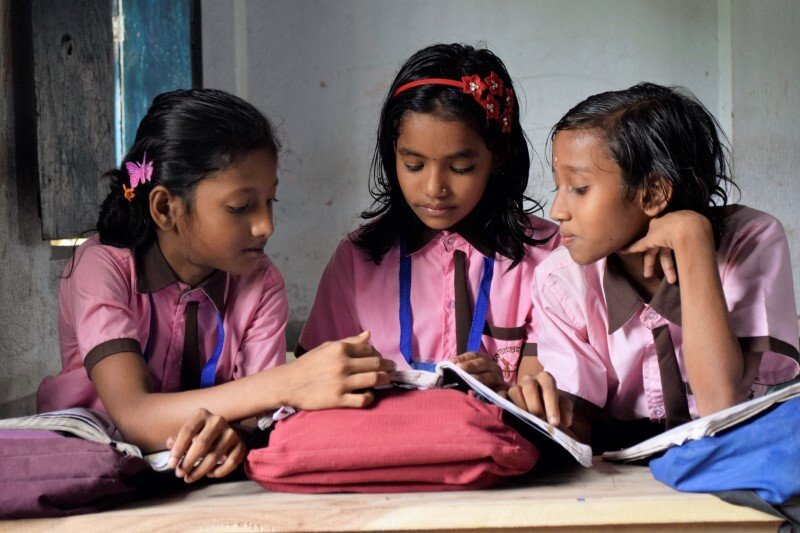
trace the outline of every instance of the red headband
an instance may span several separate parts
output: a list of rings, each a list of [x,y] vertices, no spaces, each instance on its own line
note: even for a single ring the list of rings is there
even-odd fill
[[[481,79],[479,75],[465,76],[458,80],[443,78],[427,78],[411,81],[401,86],[394,92],[393,97],[415,87],[431,84],[452,86],[461,89],[464,94],[471,94],[478,103],[486,112],[487,120],[492,119],[500,122],[502,132],[507,133],[511,131],[514,97],[513,90],[509,88],[504,89],[503,81],[493,70],[487,78]],[[500,102],[494,97],[500,97],[500,101],[504,104],[502,115],[500,111]],[[488,92],[483,99],[483,94],[488,88]]]

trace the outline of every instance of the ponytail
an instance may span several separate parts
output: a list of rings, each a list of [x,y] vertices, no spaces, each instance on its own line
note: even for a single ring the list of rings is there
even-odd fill
[[[117,247],[138,248],[149,243],[155,236],[154,223],[150,214],[149,201],[149,193],[153,186],[153,182],[141,184],[135,188],[134,195],[130,200],[126,197],[123,186],[130,187],[129,178],[126,171],[119,169],[114,169],[107,172],[104,177],[109,179],[110,185],[110,190],[108,195],[101,205],[97,226],[100,243]]]

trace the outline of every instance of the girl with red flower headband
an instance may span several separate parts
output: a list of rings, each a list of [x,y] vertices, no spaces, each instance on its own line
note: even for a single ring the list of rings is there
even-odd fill
[[[555,226],[530,214],[540,206],[525,196],[530,163],[527,139],[521,127],[513,83],[502,61],[490,51],[460,44],[430,46],[416,53],[404,63],[391,86],[382,109],[373,164],[371,190],[375,203],[362,214],[365,224],[341,242],[325,270],[297,349],[299,355],[330,340],[369,329],[373,335],[371,342],[383,356],[396,362],[399,368],[431,369],[437,362],[453,358],[463,368],[494,389],[503,392],[520,371],[536,371],[536,332],[529,293],[535,268],[557,244]]]

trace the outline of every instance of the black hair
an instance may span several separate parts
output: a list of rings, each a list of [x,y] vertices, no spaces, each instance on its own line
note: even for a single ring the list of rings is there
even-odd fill
[[[488,119],[486,111],[470,94],[465,94],[461,88],[435,84],[420,85],[394,96],[398,88],[411,81],[427,78],[442,78],[457,80],[477,74],[482,80],[495,71],[505,88],[513,90],[513,83],[503,62],[488,49],[479,49],[463,44],[436,44],[418,51],[404,63],[391,85],[381,111],[375,151],[372,162],[370,189],[374,204],[360,215],[367,222],[350,237],[376,263],[417,224],[418,220],[404,199],[397,177],[395,150],[402,118],[408,112],[431,114],[444,119],[462,121],[478,133],[493,156],[493,170],[482,198],[470,216],[477,219],[488,244],[495,250],[513,261],[512,268],[525,257],[524,244],[537,245],[547,241],[534,239],[529,214],[542,209],[538,203],[525,196],[530,165],[529,144],[520,124],[518,107],[515,102],[511,107],[509,132],[502,132],[502,120]],[[529,209],[524,206],[525,200],[534,204]]]
[[[562,130],[596,130],[606,145],[608,154],[621,168],[625,195],[630,199],[641,189],[653,190],[667,182],[671,187],[672,193],[665,212],[687,209],[697,212],[710,219],[717,244],[723,228],[722,208],[727,204],[729,189],[737,188],[730,175],[729,151],[725,135],[715,118],[693,93],[683,87],[666,87],[651,83],[641,83],[625,90],[605,92],[588,97],[568,111],[550,131],[549,142]]]
[[[146,115],[139,124],[134,142],[119,168],[112,169],[104,175],[110,180],[110,192],[101,205],[97,226],[100,242],[111,246],[135,248],[145,246],[155,240],[155,224],[150,214],[149,193],[157,185],[162,185],[185,202],[187,210],[191,210],[194,189],[202,180],[234,163],[243,156],[256,150],[265,149],[276,157],[281,147],[269,120],[252,105],[225,91],[210,89],[173,90],[156,96]],[[129,177],[124,165],[129,162],[142,162],[146,155],[147,161],[153,161],[152,181],[137,186],[134,191],[135,196],[129,201],[124,194],[123,185],[129,187]]]

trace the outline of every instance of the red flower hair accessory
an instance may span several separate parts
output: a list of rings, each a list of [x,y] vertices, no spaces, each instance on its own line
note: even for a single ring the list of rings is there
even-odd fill
[[[471,94],[480,104],[482,92],[487,89],[487,85],[476,73],[471,76],[466,76],[462,77],[463,87],[463,92],[466,94]]]
[[[499,121],[503,133],[510,133],[513,117],[513,107],[515,103],[513,92],[510,88],[505,88],[502,80],[493,70],[487,77],[482,79],[478,74],[463,77],[459,80],[444,78],[424,78],[406,83],[397,88],[393,95],[395,97],[413,88],[424,85],[445,85],[461,89],[463,93],[472,95],[476,102],[485,110],[487,119]],[[484,91],[488,90],[488,94],[483,99]]]
[[[488,95],[482,102],[480,102],[486,111],[487,120],[500,120],[499,103],[492,95]]]
[[[503,133],[510,133],[513,119],[513,109],[515,101],[513,90],[509,88],[506,91],[504,111],[502,116],[500,119]]]
[[[493,70],[485,80],[487,85],[491,93],[496,96],[502,96],[504,87],[502,80]]]

